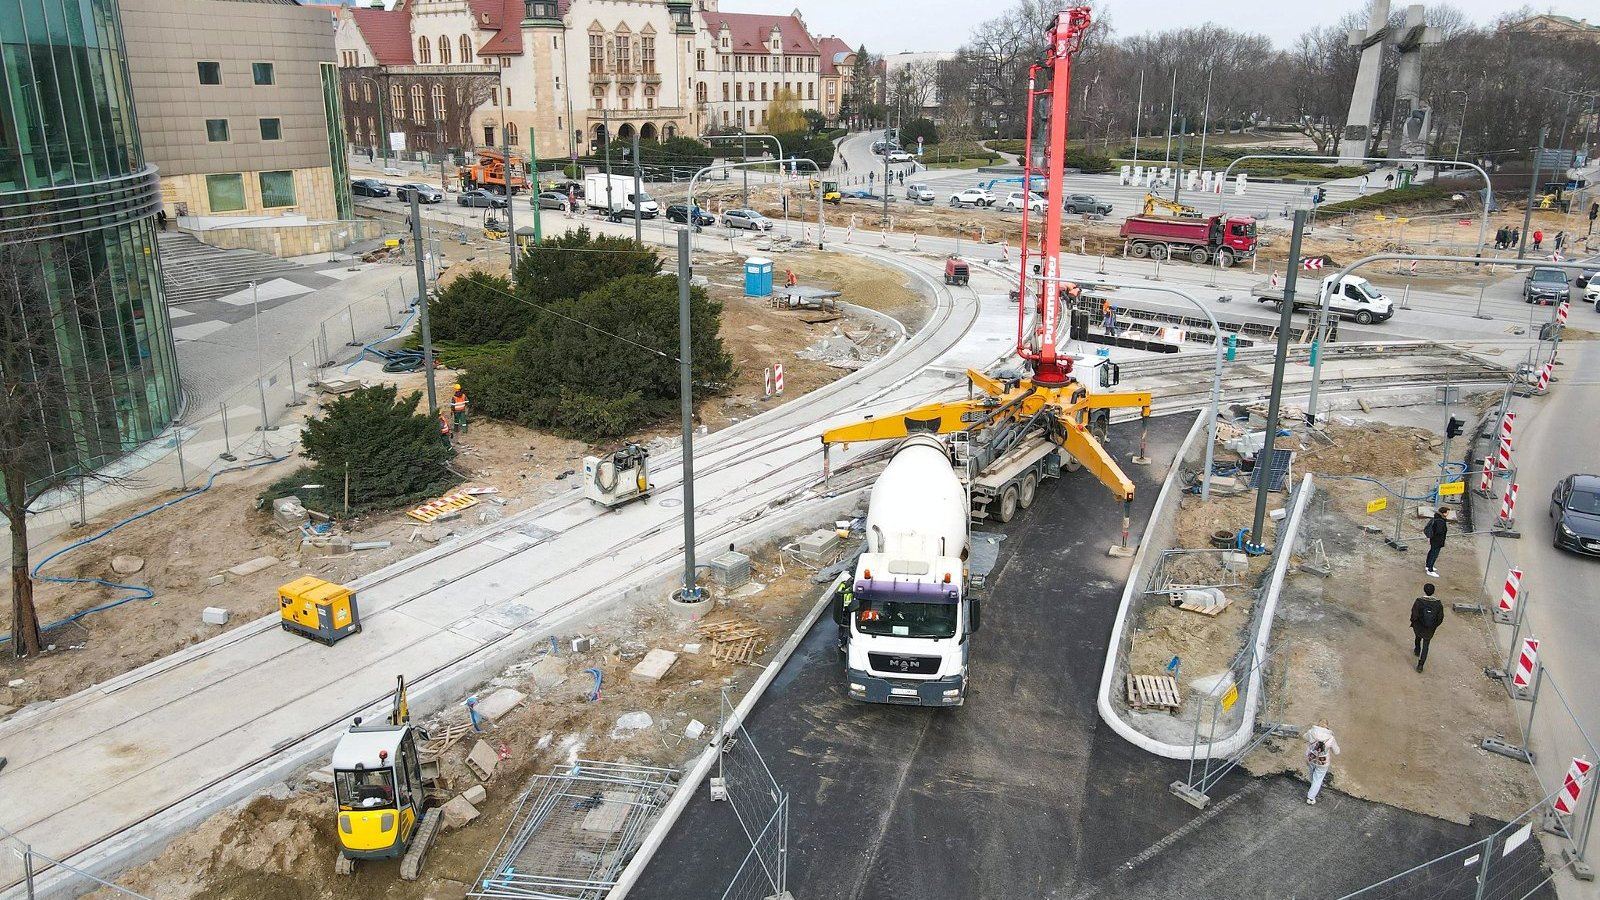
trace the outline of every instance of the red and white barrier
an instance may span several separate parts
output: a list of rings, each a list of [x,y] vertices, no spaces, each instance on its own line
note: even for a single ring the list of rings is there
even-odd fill
[[[1567,323],[1569,311],[1569,300],[1562,300],[1558,306],[1556,319],[1559,324],[1564,325]]]
[[[777,364],[773,367],[774,379],[774,390],[776,396],[782,396],[784,392],[784,374],[782,364]]]
[[[1501,441],[1509,445],[1513,438],[1515,413],[1507,410],[1502,420],[1500,429]]]
[[[1001,244],[1002,257],[1002,261],[1009,262],[1009,246],[1006,242]]]
[[[1409,264],[1409,274],[1414,276],[1416,274],[1418,262],[1416,260],[1412,260]]]
[[[1279,281],[1277,273],[1275,271],[1271,273],[1270,287],[1274,289],[1279,288]]]
[[[1490,495],[1492,490],[1495,459],[1493,455],[1486,455],[1484,459],[1484,463],[1478,491],[1482,494],[1486,495]]]
[[[1509,439],[1503,436],[1498,449],[1496,457],[1496,461],[1499,471],[1506,472],[1510,470],[1511,452],[1511,445]]]
[[[1514,520],[1514,508],[1517,494],[1518,484],[1514,481],[1509,483],[1503,496],[1497,524],[1501,527],[1509,527]]]
[[[1523,572],[1519,569],[1513,568],[1509,569],[1498,606],[1499,610],[1509,615],[1514,614],[1520,596],[1520,582]]]
[[[1577,808],[1578,801],[1589,779],[1593,764],[1584,758],[1573,758],[1562,787],[1553,800],[1553,811],[1562,815],[1571,815]]]
[[[1534,672],[1538,664],[1538,654],[1539,640],[1534,638],[1525,638],[1522,643],[1512,681],[1514,687],[1521,688],[1531,688],[1534,676]]]
[[[1541,367],[1539,372],[1536,390],[1541,393],[1547,392],[1552,368],[1551,364],[1547,363]]]
[[[771,398],[773,394],[773,369],[769,367],[764,370],[764,398]]]

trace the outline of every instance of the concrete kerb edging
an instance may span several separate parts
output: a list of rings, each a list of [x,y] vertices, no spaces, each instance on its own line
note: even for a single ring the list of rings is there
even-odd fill
[[[678,785],[671,799],[616,883],[605,896],[605,900],[623,900],[637,883],[715,763],[728,733],[743,722],[813,627],[829,604],[833,591],[833,583],[829,582],[816,602],[735,708],[733,717],[719,728]]]
[[[1202,751],[1200,747],[1162,742],[1140,732],[1120,716],[1112,700],[1112,692],[1122,660],[1122,641],[1132,617],[1150,552],[1150,542],[1146,540],[1141,543],[1128,579],[1110,640],[1097,698],[1097,708],[1103,721],[1118,735],[1149,753],[1169,759],[1192,759]],[[1313,476],[1308,473],[1303,479],[1294,504],[1278,534],[1290,536],[1286,546],[1281,540],[1269,583],[1260,600],[1260,622],[1255,639],[1256,658],[1261,658],[1269,641],[1276,605],[1288,568],[1294,542],[1313,487]],[[1234,733],[1205,747],[1205,752],[1212,757],[1231,755],[1244,747],[1252,736],[1256,710],[1260,704],[1261,669],[1254,667],[1246,687],[1245,705],[1240,725]],[[1193,443],[1202,432],[1205,418],[1202,414],[1177,452],[1173,468],[1160,490],[1147,534],[1152,530],[1157,517],[1174,513],[1180,495],[1172,490],[1182,476],[1182,463]]]
[[[321,768],[353,716],[387,716],[391,700],[387,695],[335,719],[324,728],[297,741],[295,749],[276,752],[260,766],[199,792],[141,824],[65,861],[78,868],[106,878],[156,857],[173,837],[227,807],[245,800],[275,783],[288,781],[309,768]],[[535,620],[504,636],[496,643],[407,685],[414,720],[420,720],[457,701],[536,646],[545,643],[553,629],[597,616],[624,602],[660,600],[682,575],[673,560],[652,567],[649,576],[610,593],[593,606],[569,609],[548,620]],[[820,505],[790,510],[762,521],[760,526],[735,538],[742,543],[758,543],[785,535],[800,522],[835,521],[844,510],[855,508],[866,487],[828,498]],[[36,878],[37,897],[76,896],[94,887],[78,876],[59,868],[52,868]],[[763,672],[750,696],[758,696],[788,657],[781,655]],[[812,610],[798,636],[808,631],[821,609]],[[19,887],[3,895],[9,900],[22,897]],[[788,643],[780,653],[793,653]],[[749,711],[742,706],[739,720]]]

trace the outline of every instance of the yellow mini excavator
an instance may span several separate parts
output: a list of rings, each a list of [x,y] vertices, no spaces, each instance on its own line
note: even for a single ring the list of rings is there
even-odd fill
[[[1199,209],[1183,204],[1166,200],[1153,194],[1147,193],[1145,198],[1141,216],[1152,216],[1158,208],[1164,210],[1171,215],[1180,218],[1199,218],[1203,216]]]
[[[397,681],[392,710],[384,724],[364,724],[359,716],[339,741],[332,757],[340,850],[336,862],[336,873],[353,875],[355,861],[401,858],[401,879],[415,880],[441,824],[441,809],[430,802],[419,755],[419,739],[427,738],[410,724],[404,676]]]

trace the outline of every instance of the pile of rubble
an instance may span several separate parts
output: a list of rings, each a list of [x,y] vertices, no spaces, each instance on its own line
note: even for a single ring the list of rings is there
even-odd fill
[[[859,369],[874,356],[864,350],[856,338],[843,332],[836,326],[831,334],[823,337],[796,354],[800,358],[820,362],[833,367],[851,370]]]

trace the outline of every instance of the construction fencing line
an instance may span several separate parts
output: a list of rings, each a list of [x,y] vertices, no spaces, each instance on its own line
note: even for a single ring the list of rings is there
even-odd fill
[[[46,868],[56,868],[88,881],[101,888],[109,889],[119,895],[140,900],[153,900],[144,895],[101,878],[34,850],[18,836],[0,825],[0,840],[16,845],[10,849],[23,861],[24,874],[22,884],[28,898],[34,898],[36,890],[34,859],[43,862]],[[74,893],[91,891],[96,888],[80,884],[68,889]]]

